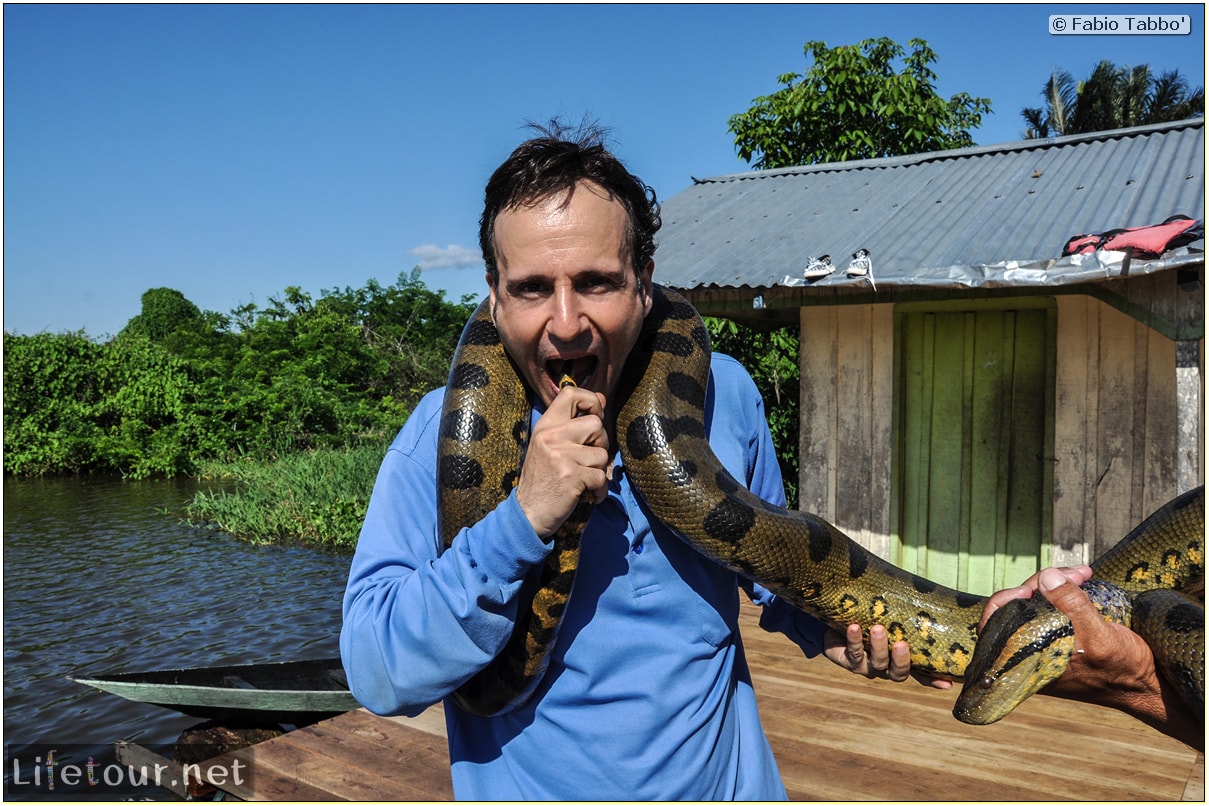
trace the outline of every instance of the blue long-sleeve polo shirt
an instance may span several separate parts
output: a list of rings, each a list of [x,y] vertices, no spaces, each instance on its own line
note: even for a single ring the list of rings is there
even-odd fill
[[[578,573],[549,666],[532,699],[509,714],[488,718],[474,717],[448,701],[445,708],[454,792],[459,799],[528,800],[766,800],[786,797],[773,756],[763,732],[737,626],[740,586],[765,607],[762,624],[787,633],[811,655],[820,650],[823,625],[698,554],[661,522],[653,522],[618,458],[607,499],[595,507],[582,539]],[[545,559],[551,545],[535,535],[513,494],[480,522],[462,531],[446,551],[439,532],[435,470],[442,390],[424,397],[390,448],[380,470],[350,572],[344,603],[341,651],[351,690],[374,713],[415,715],[446,696],[493,658],[510,636],[525,573]],[[709,442],[726,469],[763,499],[784,506],[783,487],[760,396],[746,371],[731,358],[714,355],[705,413]]]

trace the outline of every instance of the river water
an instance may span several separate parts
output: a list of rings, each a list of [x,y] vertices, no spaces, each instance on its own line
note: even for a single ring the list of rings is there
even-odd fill
[[[192,480],[130,481],[105,476],[40,480],[5,480],[3,496],[4,735],[6,796],[13,776],[28,783],[34,759],[55,748],[58,760],[113,759],[112,743],[125,739],[148,745],[171,745],[181,731],[202,721],[159,707],[135,703],[70,682],[66,676],[329,657],[337,655],[341,599],[350,557],[300,547],[252,546],[224,533],[182,525],[183,508],[199,487]]]

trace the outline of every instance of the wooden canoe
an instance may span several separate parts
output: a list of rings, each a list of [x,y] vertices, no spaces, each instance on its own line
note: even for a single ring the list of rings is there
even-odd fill
[[[72,681],[132,700],[170,708],[185,714],[210,719],[267,722],[308,722],[346,712],[360,707],[349,691],[340,658],[318,660],[109,674],[102,677],[68,677]]]

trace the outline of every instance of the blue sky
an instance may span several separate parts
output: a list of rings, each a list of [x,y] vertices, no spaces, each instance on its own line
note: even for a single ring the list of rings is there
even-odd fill
[[[1019,140],[1021,107],[1040,105],[1040,88],[1056,66],[1082,79],[1100,59],[1180,71],[1196,85],[1204,85],[1204,5],[1125,5],[484,5],[4,5],[4,329],[24,334],[83,330],[95,338],[115,334],[139,311],[141,293],[152,287],[174,287],[203,309],[226,313],[246,303],[263,305],[292,285],[318,296],[323,289],[361,287],[372,277],[386,285],[419,264],[426,283],[455,297],[484,287],[476,237],[482,187],[491,171],[522,138],[525,121],[591,115],[610,128],[619,155],[665,199],[703,177],[746,170],[726,129],[727,119],[778,88],[777,75],[805,70],[804,42],[817,39],[834,46],[885,35],[901,43],[923,37],[937,53],[938,92],[990,97],[994,110],[972,134],[979,145]],[[1192,15],[1192,35],[1053,36],[1047,32],[1050,13],[1181,13]]]

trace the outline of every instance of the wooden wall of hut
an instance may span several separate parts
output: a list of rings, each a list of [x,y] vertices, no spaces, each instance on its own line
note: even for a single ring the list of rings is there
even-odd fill
[[[1011,581],[1024,567],[1092,561],[1152,511],[1182,490],[1177,472],[1178,440],[1176,342],[1101,300],[1080,294],[1043,299],[1051,308],[1050,325],[1052,341],[1047,433],[1047,511],[1037,558],[1009,558],[997,578]],[[902,403],[896,371],[902,346],[893,303],[801,308],[801,413],[799,506],[826,518],[874,553],[900,564],[902,547],[899,543],[903,503],[895,468],[901,448],[895,426]],[[1039,297],[1021,298],[1023,304],[1036,308]],[[1012,300],[997,300],[996,305],[1010,308]],[[952,301],[939,305],[953,311]]]

